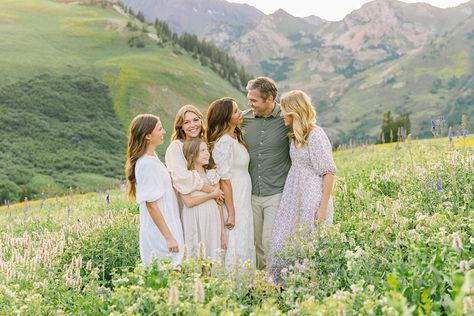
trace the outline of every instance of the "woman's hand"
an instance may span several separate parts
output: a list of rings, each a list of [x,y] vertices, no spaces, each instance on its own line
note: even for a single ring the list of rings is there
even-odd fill
[[[235,226],[235,215],[232,215],[228,217],[226,221],[225,226],[227,229],[232,230]]]
[[[321,208],[316,212],[314,220],[316,224],[323,223],[326,221],[327,217],[327,208]]]
[[[218,201],[223,201],[224,197],[224,193],[223,192],[219,187],[215,187],[213,191],[211,192],[211,196]]]
[[[177,242],[173,236],[166,238],[166,242],[169,250],[169,252],[175,253],[179,252],[179,247]]]

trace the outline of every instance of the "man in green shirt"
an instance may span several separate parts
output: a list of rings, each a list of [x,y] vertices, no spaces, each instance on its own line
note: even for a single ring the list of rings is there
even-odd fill
[[[289,141],[288,136],[289,128],[285,126],[281,113],[280,105],[276,103],[277,89],[275,82],[271,79],[266,77],[260,77],[249,81],[247,87],[247,97],[251,109],[244,111],[242,127],[244,140],[247,144],[250,157],[249,171],[252,182],[252,202],[254,225],[254,234],[257,257],[257,268],[265,269],[265,256],[268,252],[270,247],[272,230],[287,175],[291,164],[289,154]]]

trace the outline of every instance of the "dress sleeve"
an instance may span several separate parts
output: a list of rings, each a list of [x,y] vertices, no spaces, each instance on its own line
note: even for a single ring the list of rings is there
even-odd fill
[[[322,176],[328,173],[332,174],[336,174],[336,166],[333,159],[332,154],[332,147],[330,142],[326,134],[323,129],[319,127],[315,127],[311,132],[308,139],[308,145],[311,163],[316,173]]]
[[[219,174],[218,174],[216,169],[209,169],[211,170],[207,170],[207,172],[206,177],[209,182],[211,185],[215,185],[219,183],[220,179],[220,178]]]
[[[214,146],[212,152],[212,156],[216,165],[218,174],[222,180],[227,180],[231,179],[231,168],[233,156],[232,145],[232,140],[229,135],[225,135],[219,139]]]
[[[153,160],[149,159],[138,160],[135,169],[135,174],[137,186],[136,187],[136,199],[138,203],[147,202],[153,202],[158,200],[164,195],[165,189],[163,185],[163,182],[160,176],[159,168]]]
[[[166,151],[165,158],[166,165],[171,177],[173,183],[173,187],[179,192],[183,194],[188,194],[194,191],[201,190],[204,184],[204,182],[198,173],[194,170],[191,171],[187,169],[187,162],[184,156],[181,145],[178,140],[172,142],[169,146]]]

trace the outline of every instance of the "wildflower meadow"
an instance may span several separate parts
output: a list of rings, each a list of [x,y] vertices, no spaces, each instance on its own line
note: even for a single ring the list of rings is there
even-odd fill
[[[245,263],[229,270],[222,263],[201,259],[186,259],[178,268],[165,261],[145,269],[139,262],[138,241],[138,206],[127,198],[123,190],[77,196],[69,195],[60,198],[0,207],[0,315],[64,314],[85,315],[405,315],[474,315],[474,205],[473,196],[474,174],[474,136],[452,134],[448,137],[413,142],[408,135],[403,142],[365,146],[336,151],[334,155],[338,170],[335,192],[335,225],[320,228],[309,236],[304,230],[287,243],[285,257],[289,264],[282,270],[283,284],[275,284],[268,274],[248,268]]]

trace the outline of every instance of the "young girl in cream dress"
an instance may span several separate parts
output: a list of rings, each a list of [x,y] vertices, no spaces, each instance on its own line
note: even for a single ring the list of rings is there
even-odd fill
[[[224,232],[224,219],[223,208],[215,201],[223,194],[219,187],[219,178],[215,169],[206,170],[205,166],[208,166],[210,155],[206,142],[198,138],[184,142],[183,147],[183,153],[186,160],[188,170],[197,172],[204,183],[213,187],[212,193],[206,193],[202,191],[194,191],[188,194],[179,194],[184,205],[181,215],[184,232],[185,243],[191,256],[196,257],[199,250],[199,244],[203,242],[205,249],[205,257],[215,260],[219,259],[219,254],[221,250],[226,249],[226,238]]]

